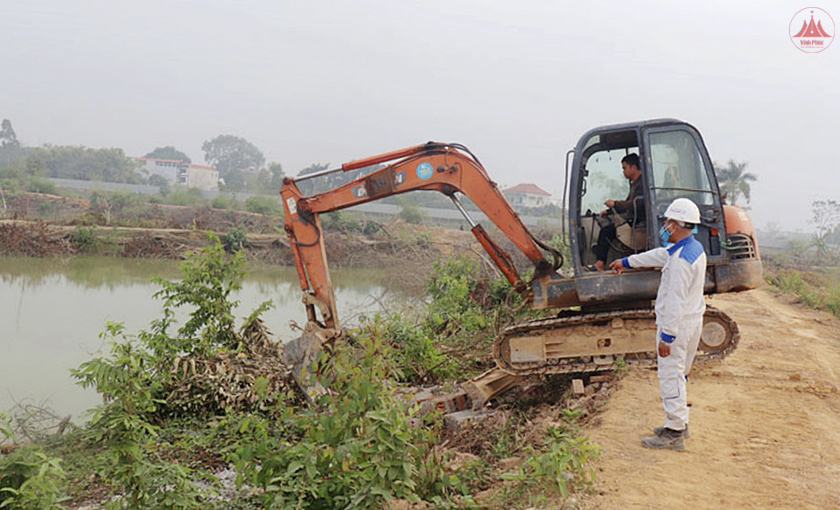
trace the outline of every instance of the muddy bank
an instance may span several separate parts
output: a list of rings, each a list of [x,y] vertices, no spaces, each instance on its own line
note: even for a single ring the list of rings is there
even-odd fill
[[[230,235],[225,231],[124,227],[58,225],[42,221],[0,220],[0,256],[49,257],[64,257],[98,255],[133,258],[182,260],[199,252],[210,243],[210,234],[215,234],[224,244]],[[422,294],[435,262],[454,256],[472,257],[488,271],[493,271],[478,245],[470,233],[436,227],[425,227],[398,222],[383,226],[383,232],[372,237],[356,233],[327,232],[324,235],[330,269],[353,268],[381,268],[386,274],[385,285],[394,284],[410,293]],[[282,230],[276,233],[241,232],[242,250],[250,267],[294,266],[294,257],[285,234]]]
[[[107,208],[85,199],[33,193],[19,193],[8,200],[8,207],[0,221],[0,255],[35,257],[62,257],[82,255],[104,255],[121,257],[183,259],[207,246],[211,232],[232,250],[242,249],[250,264],[294,266],[294,259],[283,226],[283,217],[200,206],[181,206],[132,202],[124,205],[112,199]],[[469,231],[410,224],[397,220],[386,223],[372,221],[360,213],[345,211],[322,216],[327,256],[331,268],[381,268],[403,287],[422,289],[435,262],[455,256],[471,257],[485,270],[498,274],[484,251]],[[506,238],[488,226],[493,239],[510,253],[523,274],[531,265]],[[544,237],[549,240],[554,233],[547,232]]]
[[[232,240],[230,232],[200,229],[152,228],[105,226],[59,225],[44,221],[0,220],[0,255],[39,257],[99,254],[137,258],[162,258],[181,259],[209,244],[212,235],[218,237],[224,244]],[[374,236],[328,232],[324,233],[330,264],[336,267],[379,267],[383,264],[398,263],[398,259],[412,259],[416,261],[459,253],[473,252],[472,236],[458,235],[453,231],[437,228],[401,225],[397,223],[382,227],[396,232]],[[285,233],[266,234],[243,231],[235,249],[244,249],[249,259],[282,265],[291,265],[295,262]],[[414,231],[414,236],[404,234],[406,229]]]

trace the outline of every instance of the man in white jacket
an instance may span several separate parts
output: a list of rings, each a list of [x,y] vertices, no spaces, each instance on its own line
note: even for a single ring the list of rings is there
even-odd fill
[[[694,358],[701,334],[705,309],[703,293],[706,269],[706,257],[702,244],[693,237],[692,232],[695,226],[700,223],[699,209],[690,199],[678,198],[671,203],[665,213],[665,222],[659,233],[664,246],[614,261],[610,267],[619,275],[627,268],[660,267],[662,273],[655,304],[657,331],[658,374],[661,396],[665,413],[665,425],[654,428],[654,435],[643,439],[641,444],[647,448],[684,450],[689,417],[686,395],[686,378]]]

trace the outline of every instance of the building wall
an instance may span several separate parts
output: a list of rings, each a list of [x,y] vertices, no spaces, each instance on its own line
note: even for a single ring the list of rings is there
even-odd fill
[[[178,183],[178,163],[166,161],[156,161],[152,159],[147,159],[139,161],[143,170],[147,171],[149,175],[159,175],[165,178],[169,182],[173,184]]]
[[[550,204],[550,197],[540,195],[521,193],[511,193],[505,195],[509,202],[514,206],[526,207],[530,208],[541,207]]]
[[[214,190],[218,188],[219,172],[211,168],[193,165],[189,166],[187,178],[187,185],[190,187],[194,187],[203,190]]]
[[[138,159],[141,169],[146,171],[150,175],[159,175],[165,178],[170,184],[178,184],[196,188],[206,191],[214,190],[218,190],[218,172],[211,167],[199,165],[189,164],[179,161],[148,159]]]

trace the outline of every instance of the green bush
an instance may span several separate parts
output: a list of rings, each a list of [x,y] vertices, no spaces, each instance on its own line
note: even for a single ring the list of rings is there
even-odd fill
[[[417,236],[415,241],[418,247],[425,249],[429,249],[432,244],[432,239],[431,235],[427,232],[420,232]]]
[[[427,285],[427,291],[431,299],[428,309],[427,325],[430,330],[447,336],[462,332],[468,334],[485,332],[492,324],[491,317],[484,308],[488,303],[478,303],[475,298],[480,298],[480,287],[487,283],[479,283],[478,268],[474,262],[465,258],[446,261],[442,264],[436,261],[434,272]],[[488,308],[493,307],[499,303],[493,302]]]
[[[242,436],[242,446],[237,449],[233,457],[244,482],[264,488],[263,502],[267,508],[347,509],[376,507],[388,498],[395,498],[418,502],[422,498],[444,497],[458,487],[457,479],[443,470],[429,467],[436,464],[429,445],[434,442],[431,430],[411,426],[412,411],[406,412],[405,404],[395,398],[386,382],[391,372],[382,353],[388,349],[376,335],[359,339],[357,348],[344,349],[326,363],[324,372],[328,374],[330,393],[318,397],[312,408],[303,412],[292,412],[288,409],[273,420],[251,416],[236,424]]]
[[[109,341],[110,353],[83,363],[71,373],[83,387],[94,387],[108,402],[95,410],[87,431],[87,439],[101,448],[99,472],[109,484],[126,495],[114,505],[130,508],[201,508],[201,493],[192,481],[194,474],[189,468],[160,456],[157,449],[167,446],[160,439],[160,421],[166,414],[161,410],[177,408],[179,402],[162,392],[169,381],[180,376],[171,369],[180,356],[201,356],[207,358],[220,351],[235,351],[238,345],[233,310],[238,303],[231,300],[232,293],[241,288],[244,260],[241,256],[227,257],[219,239],[213,237],[214,243],[203,250],[200,256],[188,259],[182,266],[183,278],[177,282],[155,280],[164,288],[154,295],[164,300],[163,318],[153,321],[150,331],[142,331],[135,337],[127,336],[121,324],[109,323],[101,338]],[[174,334],[170,333],[175,308],[193,307],[190,319]],[[263,303],[251,316],[251,320],[268,307],[270,303]]]
[[[211,203],[211,207],[218,209],[234,210],[238,208],[238,201],[234,197],[225,195],[218,195],[214,197]]]
[[[389,345],[389,350],[385,353],[393,364],[395,378],[401,381],[415,384],[439,382],[455,376],[458,368],[458,358],[445,354],[437,343],[438,338],[428,333],[421,324],[410,322],[400,314],[389,314],[385,316],[377,314],[372,318],[362,317],[360,327],[355,332],[356,337],[363,338],[378,337]]]
[[[249,245],[247,238],[245,227],[232,227],[225,235],[221,241],[227,252],[232,253],[238,252]]]
[[[342,211],[336,211],[320,215],[322,228],[326,231],[331,230],[336,230],[345,233],[361,233],[365,235],[372,235],[377,233],[381,228],[379,224],[373,221],[365,220],[364,217],[352,212],[346,213]]]
[[[566,414],[566,424],[548,428],[542,447],[526,446],[520,453],[520,457],[525,459],[515,472],[501,475],[502,479],[514,482],[513,486],[508,489],[505,501],[521,503],[526,498],[529,505],[544,505],[551,496],[569,497],[570,487],[578,490],[591,488],[595,474],[590,462],[598,457],[600,453],[599,448],[589,443],[587,439],[579,435],[579,431],[573,420],[574,413],[570,412]]]
[[[276,197],[260,195],[248,198],[245,202],[245,207],[246,211],[253,213],[276,216],[283,214],[282,208]]]
[[[11,510],[18,510],[41,509],[48,510],[65,508],[60,503],[67,499],[64,495],[64,485],[66,474],[61,466],[61,459],[49,456],[39,447],[30,445],[18,449],[7,455],[0,456],[0,508],[7,508]]]
[[[94,228],[78,226],[70,237],[71,242],[78,251],[86,253],[91,253],[95,252],[99,244]]]
[[[398,215],[400,219],[408,223],[415,224],[423,224],[427,219],[427,214],[420,208],[416,206],[408,204],[404,204]]]
[[[169,193],[165,198],[165,203],[172,205],[187,206],[196,206],[204,204],[205,201],[200,190],[196,188],[188,188],[185,190],[182,187]]]
[[[521,298],[504,279],[489,280],[481,276],[478,269],[472,260],[461,258],[436,263],[432,276],[426,286],[430,300],[422,314],[414,316],[396,314],[378,315],[371,319],[364,318],[356,335],[381,337],[390,345],[389,355],[398,372],[400,381],[416,384],[425,384],[441,382],[455,375],[470,376],[487,369],[487,358],[499,328],[530,313],[527,309],[520,311]]]
[[[56,194],[57,190],[56,186],[53,182],[46,178],[38,176],[31,176],[27,185],[27,191],[37,193],[52,194]]]

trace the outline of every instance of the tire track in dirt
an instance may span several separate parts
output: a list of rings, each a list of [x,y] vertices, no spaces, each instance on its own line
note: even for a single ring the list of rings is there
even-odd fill
[[[694,367],[688,386],[692,434],[685,453],[642,449],[640,439],[663,420],[655,370],[633,368],[610,400],[600,425],[588,431],[592,440],[603,448],[601,460],[597,463],[596,494],[582,502],[586,509],[710,509],[735,508],[752,509],[775,508],[817,509],[840,508],[840,384],[840,321],[828,314],[792,304],[789,297],[777,296],[764,289],[744,293],[713,296],[708,302],[725,311],[738,322],[742,336],[739,348],[723,361]]]

